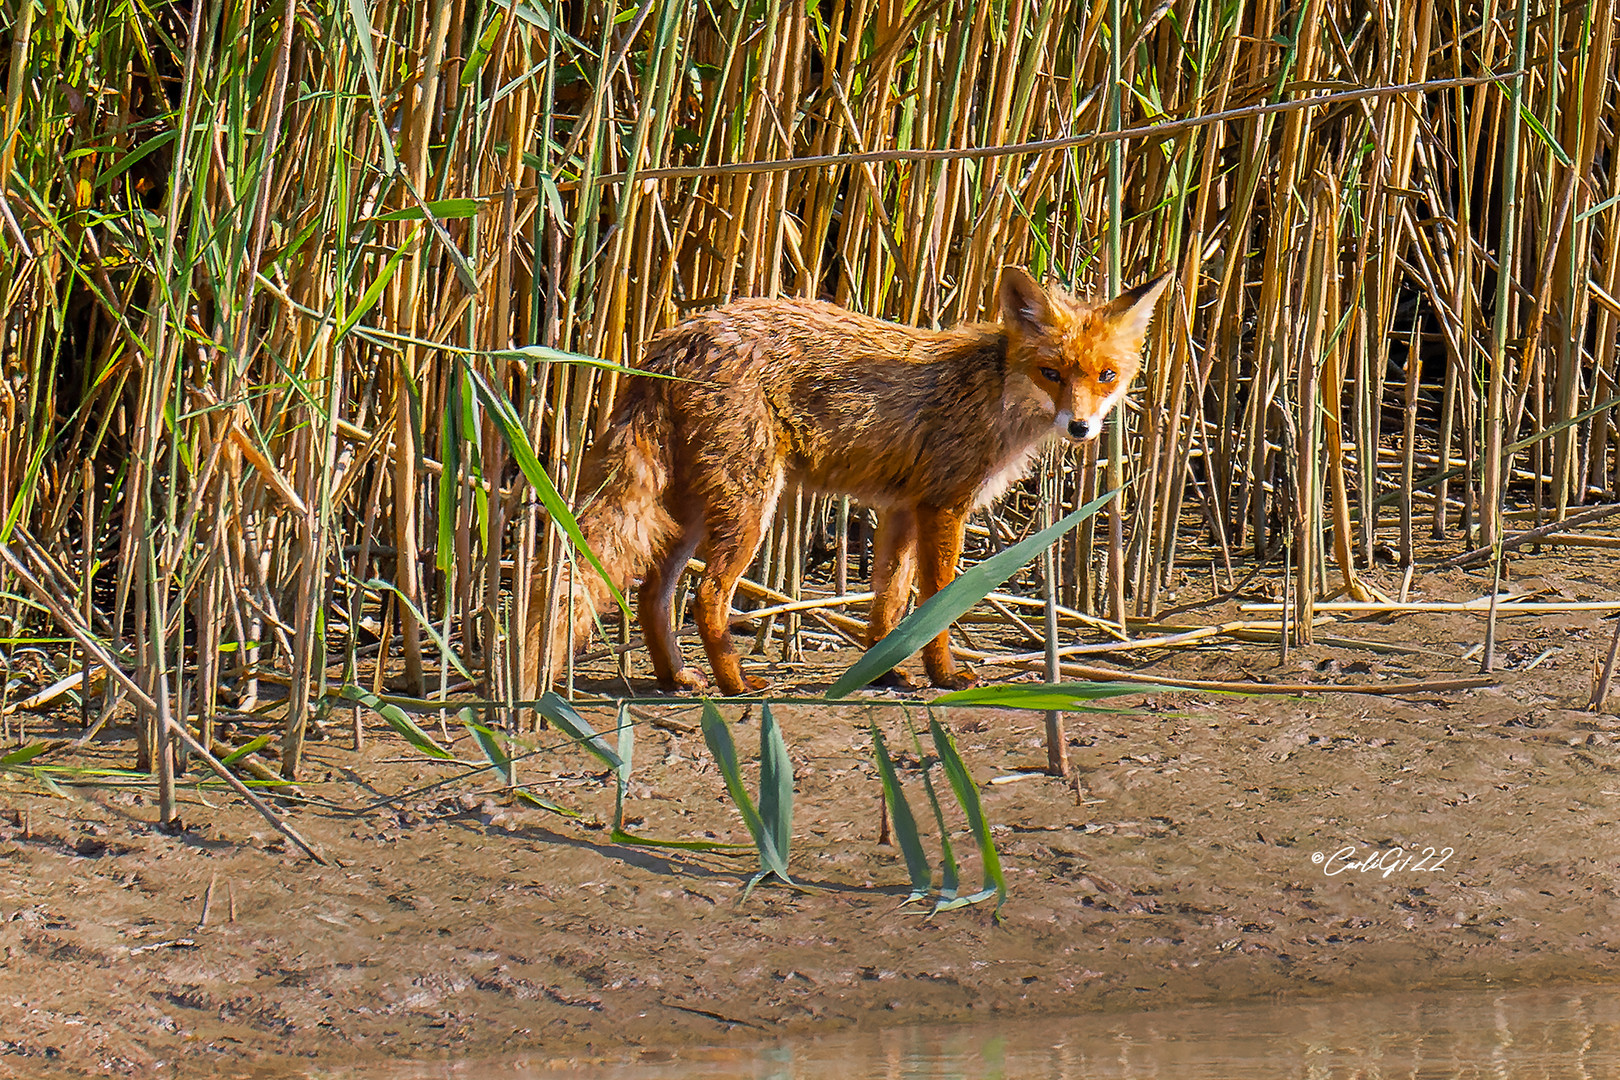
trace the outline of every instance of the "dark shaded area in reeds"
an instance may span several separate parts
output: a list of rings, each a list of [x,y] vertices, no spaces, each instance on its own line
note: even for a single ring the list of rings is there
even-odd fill
[[[1615,0],[1586,3],[1063,3],[855,0],[794,4],[319,2],[67,6],[12,0],[2,16],[0,466],[8,637],[55,636],[72,620],[104,643],[162,714],[184,719],[207,746],[228,684],[233,710],[264,709],[285,727],[283,770],[292,775],[308,718],[331,709],[338,683],[380,688],[385,655],[415,693],[442,692],[460,674],[422,658],[448,639],[493,699],[510,699],[520,613],[548,598],[527,571],[535,550],[557,542],[477,381],[504,393],[563,495],[622,375],[546,349],[634,364],[649,336],[691,311],[738,295],[812,295],[905,321],[946,323],[985,316],[1006,262],[1101,292],[1172,266],[1178,280],[1152,333],[1144,381],[1100,465],[1065,449],[990,523],[984,551],[1123,481],[1117,512],[1059,546],[1056,601],[1085,615],[1153,615],[1178,562],[1196,542],[1229,584],[1234,560],[1256,553],[1295,568],[1294,627],[1309,636],[1311,603],[1340,577],[1354,599],[1372,595],[1354,573],[1384,547],[1409,566],[1417,533],[1449,537],[1458,552],[1497,540],[1510,494],[1547,521],[1620,488],[1616,424],[1620,271]],[[752,580],[796,600],[808,558],[848,535],[848,506],[789,494]],[[798,611],[762,621],[759,642],[794,648]],[[839,588],[859,589],[859,549],[836,559]],[[153,720],[143,726],[138,760],[153,764]],[[47,612],[18,567],[58,600]]]

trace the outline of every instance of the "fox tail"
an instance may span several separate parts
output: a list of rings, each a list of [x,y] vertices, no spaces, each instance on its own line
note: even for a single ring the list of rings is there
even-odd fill
[[[672,467],[670,413],[661,393],[641,379],[629,386],[608,427],[588,453],[582,468],[576,516],[583,537],[611,581],[621,592],[666,549],[678,526],[663,503]],[[551,597],[536,595],[530,601],[522,693],[531,698],[550,686],[564,669],[570,654],[588,643],[598,613],[612,605],[608,584],[580,551],[558,560]],[[535,582],[550,582],[551,574],[535,575]],[[549,618],[550,634],[542,632]],[[543,665],[545,681],[538,679]]]

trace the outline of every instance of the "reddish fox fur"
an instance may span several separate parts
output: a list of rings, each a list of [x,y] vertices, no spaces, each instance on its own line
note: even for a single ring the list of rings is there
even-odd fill
[[[764,688],[764,680],[742,674],[728,625],[736,582],[753,559],[784,485],[798,483],[813,491],[849,495],[879,511],[867,645],[885,636],[903,616],[915,570],[922,600],[954,580],[966,518],[1024,475],[1039,445],[1050,437],[1094,439],[1137,372],[1147,324],[1168,278],[1162,276],[1104,303],[1077,299],[1057,288],[1043,289],[1023,269],[1007,268],[999,286],[1001,321],[935,331],[885,322],[817,301],[746,299],[696,316],[653,339],[642,370],[678,377],[630,379],[618,399],[608,427],[588,453],[582,476],[578,522],[589,545],[620,589],[640,575],[639,621],[658,681],[663,688],[703,689],[703,675],[684,666],[672,623],[672,599],[689,558],[700,551],[708,562],[694,597],[694,616],[718,685],[729,696]],[[565,649],[583,647],[609,590],[582,559],[573,591],[573,627],[562,610],[551,628],[551,665],[561,667]],[[933,685],[954,688],[972,683],[972,671],[958,671],[943,632],[923,648],[924,665]],[[524,692],[537,691],[544,604],[531,604]]]

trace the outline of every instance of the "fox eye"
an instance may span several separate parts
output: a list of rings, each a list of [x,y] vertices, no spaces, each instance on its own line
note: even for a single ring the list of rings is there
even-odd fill
[[[1040,372],[1041,376],[1047,380],[1054,383],[1061,383],[1062,379],[1060,373],[1056,370],[1049,367],[1041,367]]]
[[[1116,372],[1109,370],[1105,370],[1098,375],[1098,381],[1105,384],[1114,382],[1116,378]]]

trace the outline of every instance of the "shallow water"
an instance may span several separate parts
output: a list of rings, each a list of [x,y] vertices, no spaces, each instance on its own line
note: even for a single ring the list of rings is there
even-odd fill
[[[454,1077],[463,1080],[527,1077],[586,1080],[1099,1080],[1146,1077],[1155,1080],[1394,1080],[1620,1078],[1620,986],[1584,986],[1576,988],[1396,995],[1314,1002],[1204,1006],[1152,1013],[1122,1013],[1030,1022],[904,1028],[734,1049],[682,1050],[669,1061],[574,1070],[534,1069],[516,1063],[446,1066],[392,1074],[396,1080]]]

